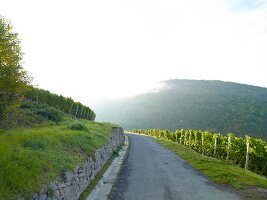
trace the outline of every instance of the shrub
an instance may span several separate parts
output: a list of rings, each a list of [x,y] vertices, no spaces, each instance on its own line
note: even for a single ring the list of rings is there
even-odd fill
[[[79,123],[73,123],[69,125],[68,126],[69,129],[76,130],[88,130],[86,126],[82,123],[78,122]]]
[[[54,122],[60,122],[62,119],[62,113],[60,111],[50,107],[46,108],[44,108],[37,111],[36,110],[36,114],[40,115],[46,119],[46,120],[50,120]]]

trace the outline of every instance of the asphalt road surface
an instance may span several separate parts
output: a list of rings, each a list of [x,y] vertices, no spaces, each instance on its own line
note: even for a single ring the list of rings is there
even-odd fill
[[[232,200],[241,199],[236,193],[225,187],[219,186],[210,181],[198,171],[196,170],[183,160],[170,151],[165,149],[151,138],[146,136],[129,134],[130,142],[129,153],[123,164],[122,169],[118,176],[118,179],[113,188],[109,199],[116,200]]]

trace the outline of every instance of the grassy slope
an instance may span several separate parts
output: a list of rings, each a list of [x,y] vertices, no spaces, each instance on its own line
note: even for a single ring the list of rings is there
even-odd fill
[[[71,130],[67,128],[68,124],[75,122],[76,120],[69,118],[65,118],[64,121],[58,124],[48,123],[31,128],[22,128],[10,130],[0,130],[0,199],[13,199],[18,193],[28,197],[34,192],[38,192],[42,185],[59,178],[63,171],[67,169],[72,169],[78,164],[83,162],[86,158],[94,153],[96,149],[105,144],[109,138],[112,125],[107,123],[98,123],[86,120],[80,120],[85,124],[89,131],[83,131]]]
[[[229,185],[237,189],[242,189],[244,194],[248,197],[257,199],[257,197],[261,198],[265,198],[267,193],[264,189],[264,194],[260,194],[256,192],[251,191],[247,193],[246,190],[248,190],[252,187],[256,187],[267,188],[267,179],[254,173],[245,170],[239,167],[226,162],[202,155],[184,146],[174,142],[163,139],[153,138],[158,142],[166,148],[172,151],[192,165],[192,166],[201,171],[208,177],[213,181],[220,184],[224,184]]]

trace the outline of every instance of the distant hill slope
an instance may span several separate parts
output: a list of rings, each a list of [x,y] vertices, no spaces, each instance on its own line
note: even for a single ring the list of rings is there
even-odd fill
[[[247,134],[258,137],[267,139],[267,89],[259,87],[227,82],[217,81],[187,80],[170,80],[165,82],[165,86],[156,93],[149,93],[117,101],[107,101],[98,105],[95,109],[98,115],[98,120],[118,123],[128,129],[137,128],[147,129],[151,128],[166,129],[197,129],[215,131],[226,133],[232,132],[238,135],[243,135]]]

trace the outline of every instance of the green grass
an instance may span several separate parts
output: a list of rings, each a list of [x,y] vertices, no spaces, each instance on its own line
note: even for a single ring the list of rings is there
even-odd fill
[[[166,148],[172,151],[177,155],[185,160],[195,168],[200,171],[204,173],[207,177],[216,183],[220,184],[229,185],[236,189],[241,190],[245,193],[247,189],[254,188],[258,187],[267,189],[267,179],[264,177],[243,169],[230,163],[200,154],[189,148],[177,143],[170,141],[164,139],[154,138],[156,141]],[[257,198],[257,193],[252,194],[248,194],[250,198]]]
[[[60,180],[61,174],[67,169],[71,170],[78,164],[82,163],[87,157],[93,155],[96,149],[104,145],[110,136],[111,132],[112,124],[104,123],[99,123],[86,120],[76,120],[66,116],[61,123],[56,124],[51,122],[29,128],[21,128],[9,130],[0,130],[0,199],[15,199],[18,194],[22,194],[26,198],[31,197],[32,193],[40,190],[41,186],[55,180]],[[86,126],[87,130],[73,130],[68,128],[68,125],[74,123],[82,123]]]

